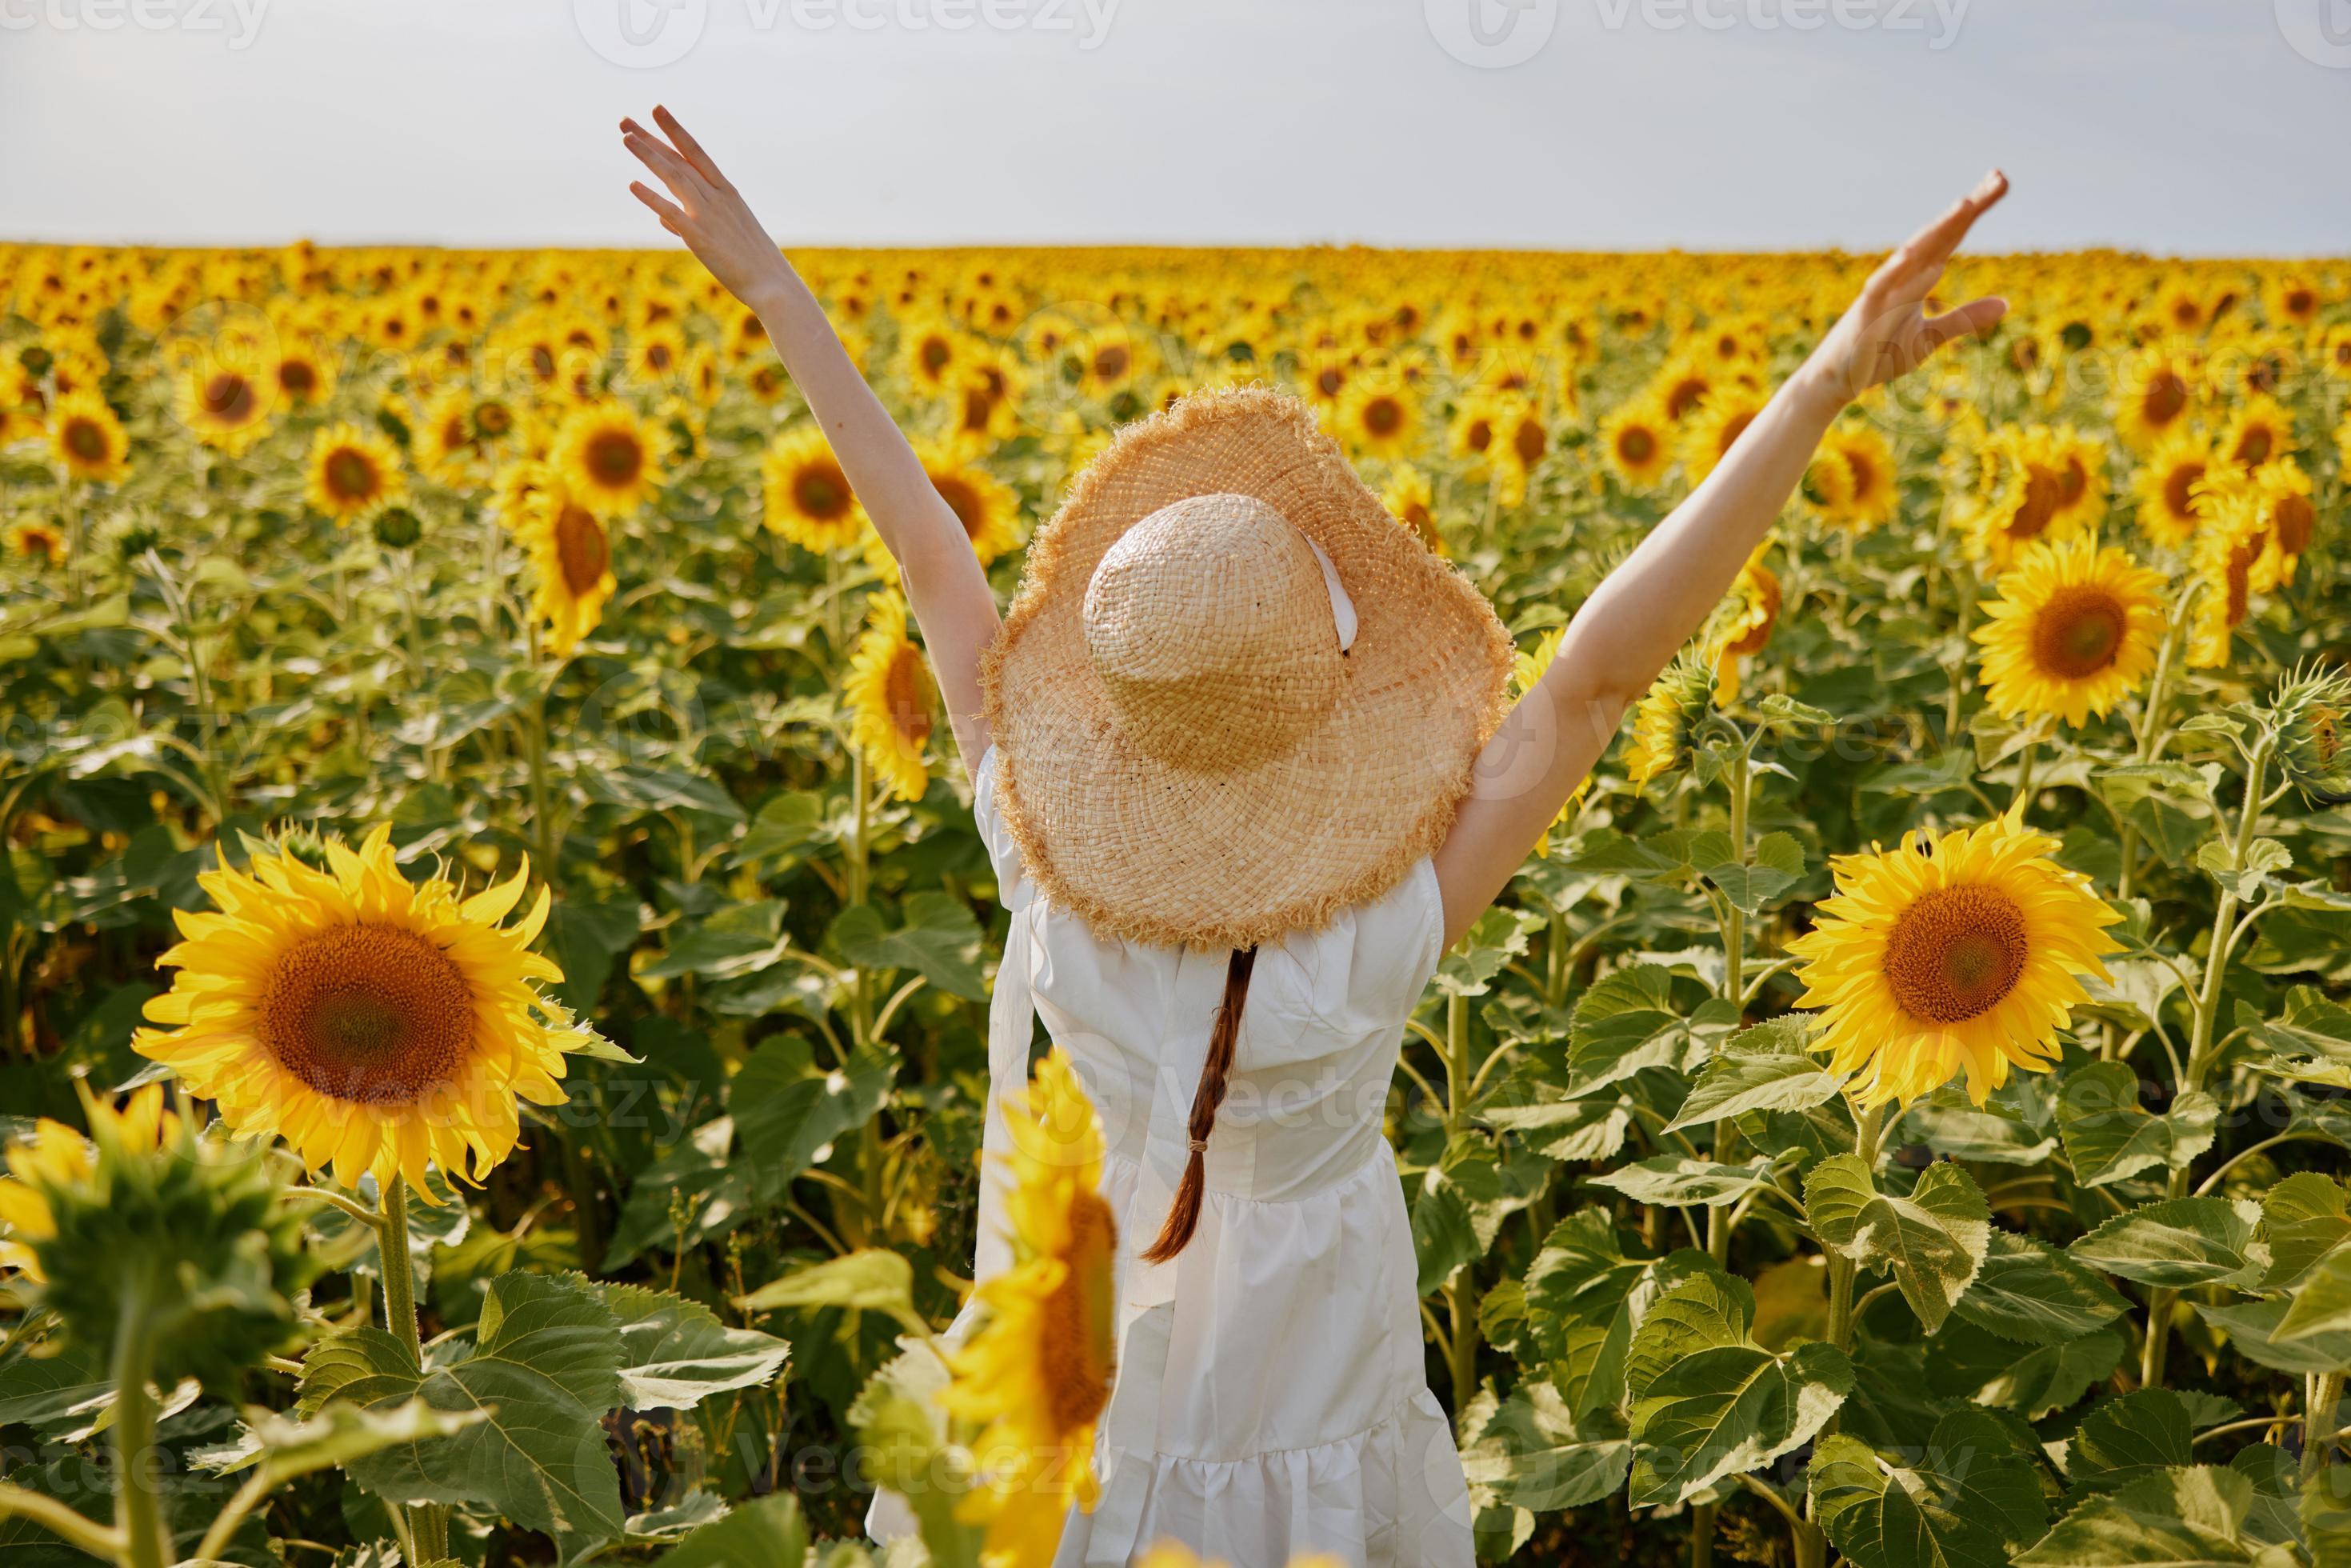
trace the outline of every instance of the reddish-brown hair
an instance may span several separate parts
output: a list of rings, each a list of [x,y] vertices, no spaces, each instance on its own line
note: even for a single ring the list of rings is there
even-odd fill
[[[1207,1057],[1191,1111],[1187,1128],[1190,1151],[1185,1173],[1159,1235],[1141,1257],[1149,1263],[1165,1262],[1179,1254],[1195,1233],[1205,1188],[1205,1145],[1228,1088],[1239,1025],[1257,950],[1251,946],[1231,952],[1222,998],[1212,1029]]]

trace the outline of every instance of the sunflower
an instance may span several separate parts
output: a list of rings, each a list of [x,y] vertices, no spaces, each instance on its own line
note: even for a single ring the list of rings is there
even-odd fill
[[[1713,391],[1723,368],[1695,358],[1678,358],[1670,361],[1660,371],[1652,388],[1654,406],[1666,420],[1677,424],[1699,409]]]
[[[2319,287],[2305,275],[2298,273],[2283,273],[2272,277],[2264,290],[2264,310],[2270,325],[2308,328],[2316,321],[2324,298]]]
[[[61,395],[51,413],[50,434],[53,453],[59,464],[74,477],[92,482],[119,483],[127,472],[128,438],[117,416],[97,393],[85,391]]]
[[[1551,435],[1540,407],[1529,398],[1512,395],[1499,404],[1494,451],[1497,456],[1496,474],[1499,503],[1510,507],[1521,504],[1534,469],[1551,448]]]
[[[314,509],[342,526],[370,517],[405,494],[405,481],[396,449],[384,434],[343,422],[315,434],[307,463],[306,499]]]
[[[1114,1374],[1116,1311],[1113,1280],[1116,1238],[1113,1211],[1097,1190],[1104,1146],[1098,1119],[1066,1054],[1057,1048],[1042,1060],[1028,1093],[1008,1097],[1006,1111],[1012,1134],[1011,1183],[1006,1204],[1015,1261],[975,1292],[987,1314],[967,1344],[948,1357],[953,1380],[939,1400],[950,1414],[981,1427],[970,1448],[982,1479],[959,1510],[967,1521],[987,1524],[985,1561],[1028,1563],[1049,1562],[1070,1505],[1090,1511],[1101,1494],[1092,1458],[1095,1427],[1107,1405]]]
[[[618,586],[610,568],[611,548],[607,530],[591,511],[577,503],[560,485],[530,493],[517,538],[529,549],[538,579],[533,610],[549,626],[549,647],[558,657],[568,657],[601,620],[601,610]]]
[[[1789,944],[1807,988],[1799,1005],[1823,1007],[1826,1028],[1814,1044],[1838,1073],[1859,1073],[1847,1091],[1864,1105],[1915,1100],[1965,1071],[1969,1096],[1978,1105],[2016,1069],[2046,1071],[2060,1055],[2055,1036],[2086,996],[2080,977],[2108,977],[2101,958],[2120,949],[2103,929],[2120,919],[2081,878],[2048,858],[2058,843],[2011,813],[1984,825],[1934,836],[1913,831],[1893,850],[1834,857],[1835,894],[1819,906],[1816,928]]]
[[[1684,653],[1661,674],[1635,708],[1632,738],[1624,756],[1630,787],[1637,793],[1655,779],[1677,768],[1687,759],[1695,729],[1712,703],[1715,679],[1708,663]]]
[[[17,522],[9,527],[6,537],[9,549],[20,556],[30,558],[38,557],[46,567],[54,568],[65,559],[68,548],[66,532],[55,524],[46,520],[34,519]]]
[[[2103,717],[2121,696],[2137,689],[2152,668],[2165,632],[2164,582],[2159,573],[2135,564],[2126,551],[2085,536],[2031,547],[1996,585],[1997,598],[1982,604],[1988,620],[1971,634],[1983,646],[1982,674],[1990,705],[2001,716],[2047,713],[2078,728],[2092,714]]]
[[[2156,543],[2172,548],[2184,544],[2196,535],[2210,511],[2204,497],[2205,483],[2212,465],[2212,454],[2206,443],[2185,429],[2158,444],[2141,462],[2131,478],[2140,528]]]
[[[2141,453],[2154,449],[2160,442],[2185,432],[2191,410],[2197,370],[2191,353],[2184,345],[2164,344],[2139,352],[2126,363],[2112,412],[2115,432],[2126,446]]]
[[[1329,426],[1351,455],[1396,461],[1410,456],[1417,444],[1421,421],[1418,399],[1409,390],[1385,377],[1362,376],[1351,381],[1328,416]]]
[[[1636,398],[1615,409],[1601,424],[1601,441],[1604,460],[1628,489],[1642,490],[1653,488],[1662,481],[1673,462],[1670,424],[1660,405],[1649,398]]]
[[[336,380],[332,360],[306,337],[282,337],[277,352],[274,377],[278,393],[291,404],[309,407],[324,403],[332,393]]]
[[[917,453],[935,489],[961,524],[980,562],[986,566],[1019,546],[1021,538],[1019,499],[1010,487],[984,467],[959,460],[949,447],[926,444]]]
[[[1499,411],[1492,395],[1474,392],[1464,396],[1457,405],[1448,425],[1448,446],[1452,455],[1464,462],[1466,476],[1483,477],[1499,435]]]
[[[482,452],[471,396],[462,389],[451,389],[437,395],[419,413],[413,447],[421,468],[429,476],[444,483],[456,485],[469,481],[478,473]]]
[[[852,714],[851,743],[901,800],[920,800],[928,784],[924,754],[934,726],[930,677],[921,650],[907,638],[907,603],[895,591],[876,594],[869,606],[866,626],[856,645],[843,686],[843,698]]]
[[[576,501],[607,522],[627,514],[649,499],[660,484],[663,453],[656,432],[623,403],[607,400],[579,408],[564,420],[550,449],[549,461]]]
[[[642,382],[657,386],[677,380],[686,363],[686,347],[682,331],[674,325],[666,323],[643,328],[631,335],[627,361],[628,371]]]
[[[6,1176],[0,1178],[0,1269],[15,1270],[37,1283],[48,1279],[38,1258],[42,1244],[57,1239],[55,1210],[46,1189],[64,1188],[87,1177],[96,1166],[97,1149],[71,1126],[45,1116],[36,1120],[27,1134],[9,1145],[5,1154]],[[177,1118],[164,1104],[161,1082],[147,1084],[134,1093],[122,1116],[127,1145],[149,1152],[177,1132]]]
[[[1707,657],[1713,669],[1718,702],[1727,705],[1737,701],[1740,691],[1740,659],[1760,652],[1768,642],[1782,608],[1782,590],[1778,577],[1763,562],[1773,542],[1768,538],[1750,554],[1729,592],[1715,627],[1706,640]]]
[[[1429,549],[1441,557],[1447,554],[1446,543],[1434,516],[1433,492],[1427,475],[1408,463],[1399,463],[1391,469],[1388,482],[1381,498],[1391,514],[1412,529]]]
[[[2072,537],[2103,517],[2106,497],[2102,452],[2071,427],[2008,426],[1989,433],[1978,454],[1987,494],[1974,512],[1970,543],[1976,555],[2004,570],[2033,544]]]
[[[2247,491],[2238,490],[2219,496],[2208,526],[2199,531],[2194,541],[2189,568],[2200,589],[2194,605],[2188,641],[2187,664],[2193,669],[2222,668],[2229,663],[2232,633],[2249,616],[2262,559],[2269,548],[2268,532]]]
[[[81,1182],[97,1168],[99,1147],[68,1124],[41,1116],[25,1138],[9,1145],[5,1157],[8,1175],[0,1181],[0,1267],[20,1270],[37,1282],[47,1279],[37,1256],[42,1243],[57,1239],[57,1218],[49,1192]],[[88,1106],[94,1126],[132,1157],[148,1156],[166,1144],[179,1142],[182,1120],[166,1102],[162,1082],[151,1082],[133,1092],[120,1108],[93,1097]]]
[[[763,457],[764,517],[768,528],[803,549],[818,554],[854,545],[866,526],[864,513],[819,425],[803,423],[780,434]]]
[[[944,318],[933,316],[908,319],[902,323],[897,361],[899,370],[918,392],[929,396],[945,396],[957,388],[969,353],[967,338]]]
[[[271,399],[252,378],[237,371],[195,365],[182,374],[175,393],[175,411],[180,421],[204,443],[234,456],[241,454],[264,433]]]
[[[560,982],[560,970],[528,949],[545,924],[550,901],[546,890],[519,924],[499,924],[523,895],[528,869],[467,899],[441,876],[411,884],[395,862],[387,824],[375,827],[355,851],[337,839],[325,844],[326,870],[312,868],[285,845],[256,851],[245,872],[224,864],[197,877],[218,912],[177,914],[183,939],[158,961],[177,970],[171,991],[147,1003],[146,1017],[168,1029],[138,1030],[133,1048],[172,1069],[194,1097],[215,1102],[221,1119],[240,1134],[283,1137],[312,1172],[329,1166],[347,1187],[369,1172],[381,1184],[400,1176],[427,1199],[426,1167],[476,1181],[514,1150],[519,1133],[517,1096],[545,1106],[562,1103],[566,1052],[589,1041],[534,982]]]
[[[1867,533],[1893,518],[1898,499],[1895,459],[1886,438],[1873,426],[1864,423],[1842,423],[1831,430],[1814,466],[1832,466],[1837,470],[1821,480],[1823,515],[1860,532]]]
[[[1740,383],[1719,385],[1684,422],[1684,434],[1680,444],[1683,465],[1693,482],[1705,478],[1728,455],[1739,437],[1762,411],[1765,401],[1761,393]]]
[[[2253,472],[2248,483],[2259,517],[2259,527],[2267,534],[2268,549],[2264,555],[2265,575],[2256,578],[2255,588],[2265,592],[2294,580],[2299,559],[2309,548],[2317,521],[2311,478],[2292,457],[2286,457]]]
[[[2292,416],[2275,399],[2262,394],[2249,398],[2233,414],[2216,445],[2219,461],[2241,469],[2257,469],[2293,455],[2295,446]]]

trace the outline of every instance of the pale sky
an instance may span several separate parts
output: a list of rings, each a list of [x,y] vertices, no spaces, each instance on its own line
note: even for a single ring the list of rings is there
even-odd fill
[[[2178,254],[2351,255],[2351,0],[0,0],[0,237],[210,243],[668,244],[624,190],[631,171],[612,123],[663,99],[699,131],[785,245],[1020,242],[1300,243],[1614,248],[1878,247],[2001,163],[2016,193],[1980,234],[1986,248],[2127,247]]]

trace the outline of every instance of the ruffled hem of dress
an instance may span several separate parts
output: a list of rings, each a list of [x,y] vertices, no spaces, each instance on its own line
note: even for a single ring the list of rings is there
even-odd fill
[[[1148,1466],[1148,1479],[1133,1541],[1096,1540],[1102,1519],[1074,1512],[1068,1516],[1054,1568],[1118,1563],[1165,1540],[1178,1541],[1204,1557],[1240,1565],[1281,1564],[1308,1552],[1328,1553],[1353,1568],[1471,1568],[1474,1559],[1469,1506],[1450,1424],[1432,1393],[1424,1387],[1405,1397],[1384,1420],[1360,1433],[1309,1448],[1270,1451],[1234,1460],[1209,1460],[1165,1455],[1119,1455],[1116,1462]]]

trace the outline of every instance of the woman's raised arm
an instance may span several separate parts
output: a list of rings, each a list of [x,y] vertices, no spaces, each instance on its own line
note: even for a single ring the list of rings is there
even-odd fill
[[[629,118],[620,121],[625,145],[668,188],[669,199],[639,181],[630,188],[735,296],[756,313],[819,423],[886,548],[896,559],[962,753],[975,767],[988,742],[978,679],[979,660],[999,627],[997,603],[963,527],[931,484],[920,461],[861,376],[811,293],[705,151],[664,107],[653,117],[667,141]]]
[[[1489,905],[1607,746],[1625,714],[1719,601],[1802,477],[1829,424],[1845,404],[1868,388],[1907,372],[1949,341],[1994,326],[2007,308],[1999,298],[1979,299],[1929,319],[1922,304],[1973,223],[2007,192],[2007,180],[1998,171],[1886,260],[1803,366],[1782,385],[1715,470],[1611,573],[1575,615],[1546,674],[1513,708],[1479,758],[1477,785],[1436,857],[1449,945]]]

